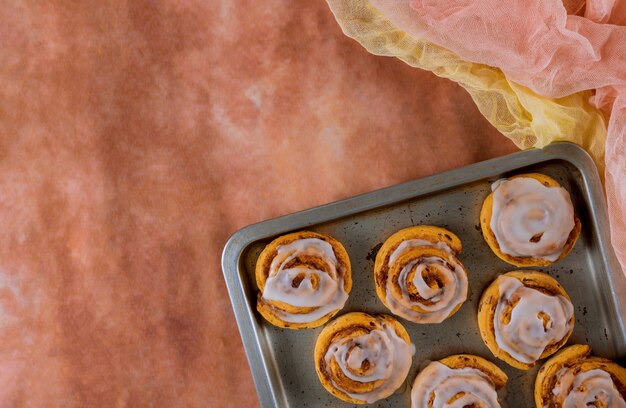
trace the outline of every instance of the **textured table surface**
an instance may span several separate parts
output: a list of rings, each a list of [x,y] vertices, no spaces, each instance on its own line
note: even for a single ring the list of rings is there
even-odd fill
[[[220,252],[230,233],[250,223],[512,152],[515,146],[495,131],[479,113],[466,93],[457,85],[392,59],[373,56],[343,35],[323,1],[92,1],[80,2],[24,0],[0,6],[0,330],[0,407],[251,407],[259,405],[220,270]]]

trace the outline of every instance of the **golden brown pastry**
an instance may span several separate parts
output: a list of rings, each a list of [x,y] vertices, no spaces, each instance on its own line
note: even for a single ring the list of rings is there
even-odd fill
[[[385,241],[376,257],[374,271],[375,284],[378,297],[393,314],[417,323],[439,323],[454,314],[467,298],[468,287],[467,274],[464,267],[456,256],[463,248],[458,237],[446,229],[434,226],[414,226],[396,232]]]
[[[570,408],[585,407],[626,408],[626,369],[607,359],[590,356],[591,348],[586,345],[575,345],[565,348],[551,358],[541,367],[536,378],[534,394],[537,408]]]
[[[278,327],[297,329],[317,327],[325,323],[343,308],[352,286],[351,267],[348,255],[342,244],[332,237],[323,234],[307,231],[301,231],[279,237],[266,246],[258,258],[256,266],[256,279],[259,290],[257,301],[257,309],[266,320]]]
[[[550,356],[563,346],[572,333],[574,325],[574,310],[568,295],[557,281],[545,273],[534,271],[514,271],[498,276],[482,294],[478,311],[478,322],[481,336],[486,345],[496,357],[519,369],[527,370],[534,366],[537,360]]]
[[[511,264],[518,266],[547,266],[565,257],[572,249],[580,233],[581,223],[575,215],[569,193],[559,185],[557,181],[543,174],[532,173],[515,176],[509,179],[499,180],[492,185],[492,191],[484,201],[480,217],[480,224],[485,241],[498,257]]]
[[[383,315],[374,316],[358,312],[346,314],[335,319],[323,329],[316,342],[314,355],[316,371],[323,386],[334,396],[344,401],[357,404],[371,403],[392,395],[404,382],[411,366],[413,348],[409,336],[403,326],[391,316]]]
[[[494,364],[478,356],[463,354],[446,357],[441,360],[429,363],[416,377],[411,394],[411,408],[469,407],[496,408],[500,407],[496,390],[503,388],[506,384],[508,376]]]

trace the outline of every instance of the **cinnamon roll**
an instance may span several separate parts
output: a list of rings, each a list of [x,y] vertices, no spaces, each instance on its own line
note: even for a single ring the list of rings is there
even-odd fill
[[[626,408],[626,369],[607,359],[603,358],[590,356],[591,348],[586,345],[573,345],[562,350],[546,362],[540,369],[536,378],[534,394],[536,406],[540,408],[570,408],[585,407]]]
[[[266,246],[258,258],[256,266],[256,279],[259,290],[257,301],[257,309],[266,320],[278,327],[297,329],[317,327],[325,323],[341,309],[347,300],[352,284],[350,260],[344,247],[335,239],[326,235],[308,231],[301,231],[279,237]]]
[[[411,366],[411,361],[414,350],[407,332],[399,322],[390,316],[385,315],[373,316],[364,313],[357,312],[345,314],[332,321],[323,329],[316,342],[314,357],[317,374],[323,386],[334,396],[344,401],[357,404],[372,403],[392,395],[404,382]]]
[[[461,408],[468,407],[499,408],[500,404],[498,400],[497,390],[504,387],[508,379],[505,373],[492,363],[478,356],[462,354],[447,357],[441,360],[429,363],[416,377],[411,394],[411,408]]]
[[[568,192],[555,180],[543,174],[532,173],[515,176],[509,179],[499,180],[492,184],[492,191],[483,203],[480,218],[481,227],[484,238],[491,249],[498,257],[511,264],[518,266],[547,266],[565,257],[572,249],[580,233],[581,223],[574,213],[573,205]]]
[[[478,322],[481,336],[486,345],[496,357],[519,369],[527,370],[534,366],[537,360],[550,356],[565,344],[574,329],[574,309],[569,297],[560,284],[554,279],[545,273],[533,271],[514,271],[499,276],[482,294],[478,310]]]
[[[378,297],[393,314],[417,323],[439,323],[454,314],[467,298],[468,283],[466,270],[456,256],[462,249],[461,240],[451,232],[443,228],[432,226],[415,226],[398,231],[386,240],[376,256],[374,271],[375,284]]]

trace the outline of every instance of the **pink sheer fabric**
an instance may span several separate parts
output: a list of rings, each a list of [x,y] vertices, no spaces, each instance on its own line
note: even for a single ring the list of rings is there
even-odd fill
[[[590,101],[609,115],[605,177],[612,243],[622,267],[626,272],[626,0],[565,0],[370,0],[393,23],[406,32],[429,40],[451,50],[467,60],[498,67],[511,79],[546,97],[561,97],[584,90],[596,89],[596,96]]]

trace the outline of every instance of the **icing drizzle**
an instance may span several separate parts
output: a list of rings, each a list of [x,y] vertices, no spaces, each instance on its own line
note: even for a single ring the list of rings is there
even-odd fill
[[[421,371],[417,377],[412,388],[411,397],[412,408],[423,408],[427,407],[438,408],[462,408],[468,406],[474,406],[486,408],[500,408],[494,384],[490,378],[480,370],[470,367],[458,369],[452,369],[439,362],[432,362]],[[451,401],[454,397],[458,398]]]
[[[396,333],[393,327],[376,321],[376,328],[368,333],[355,338],[341,338],[331,344],[324,357],[326,370],[334,386],[352,398],[371,403],[389,396],[402,385],[408,374],[414,349],[413,344],[408,344],[400,337]],[[340,386],[334,379],[329,367],[332,360],[336,362],[343,374],[351,380],[361,383],[376,383],[370,391],[361,393],[354,393]]]
[[[307,313],[291,313],[275,307],[275,313],[284,321],[294,323],[306,323],[315,321],[336,310],[342,309],[348,297],[344,287],[344,279],[345,267],[338,262],[331,244],[318,238],[308,238],[297,240],[286,245],[282,245],[277,248],[277,253],[270,266],[269,276],[266,281],[262,296],[264,300],[280,301],[296,307],[315,308]],[[308,265],[300,265],[293,267],[285,267],[293,260],[300,256],[311,256],[322,261],[326,267],[324,271]]]
[[[544,259],[553,262],[557,260],[562,253],[570,233],[575,226],[573,206],[568,192],[561,187],[547,187],[534,178],[524,177],[518,177],[508,180],[499,180],[492,185],[493,195],[493,206],[490,227],[495,236],[501,251],[506,254],[517,257],[532,257]]]
[[[508,276],[501,276],[498,278],[500,295],[494,316],[494,327],[496,342],[500,348],[517,360],[527,364],[531,364],[537,361],[548,345],[559,342],[567,335],[571,328],[571,320],[573,316],[573,306],[568,299],[560,295],[554,296],[547,295],[535,289],[527,287],[518,279]],[[508,323],[503,323],[509,307],[513,308]]]
[[[616,387],[609,373],[601,369],[594,369],[587,371],[575,373],[574,367],[563,367],[557,374],[557,381],[552,392],[555,397],[563,401],[562,408],[571,408],[595,406],[599,403],[601,407],[620,408],[626,408],[626,402]]]
[[[452,250],[443,242],[433,243],[429,241],[418,239],[410,239],[402,242],[390,255],[388,265],[390,269],[395,261],[406,252],[413,248],[421,246],[429,246],[444,250],[452,256],[447,260],[437,257],[428,257],[418,258],[405,265],[398,277],[398,282],[403,297],[397,298],[391,291],[392,277],[389,273],[386,288],[386,299],[390,310],[395,314],[413,322],[422,323],[438,323],[444,320],[460,304],[466,300],[468,288],[467,276],[462,265],[456,261]],[[431,288],[424,279],[423,272],[428,268],[437,270],[445,284],[439,288]],[[414,269],[415,271],[412,281],[420,297],[429,301],[429,304],[411,299],[407,285],[409,275]],[[419,307],[423,311],[415,310],[415,306]]]

